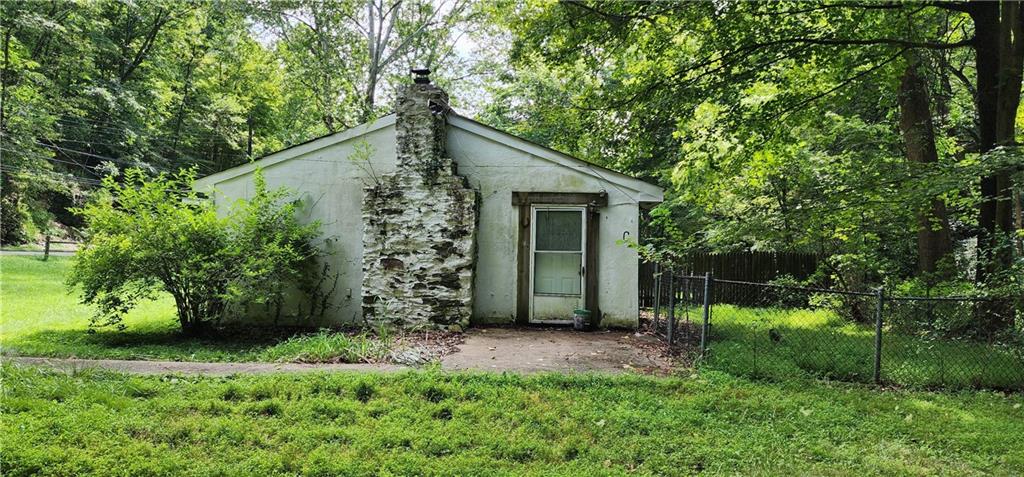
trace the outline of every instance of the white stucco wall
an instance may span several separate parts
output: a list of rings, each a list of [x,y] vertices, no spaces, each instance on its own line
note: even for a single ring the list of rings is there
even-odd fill
[[[449,125],[447,150],[458,166],[458,171],[479,194],[480,203],[473,311],[473,323],[510,323],[516,315],[518,209],[512,205],[512,192],[608,192],[608,207],[600,209],[598,299],[605,326],[636,327],[638,314],[637,257],[636,251],[615,243],[627,232],[630,237],[637,237],[639,213],[638,194],[604,179],[611,173],[577,162],[560,164],[488,138],[480,128],[462,128]],[[279,153],[299,154],[276,163],[274,154],[261,165],[269,187],[285,186],[300,194],[307,206],[306,219],[321,221],[325,249],[333,254],[327,259],[333,271],[339,273],[338,289],[332,299],[335,308],[321,325],[359,321],[361,317],[360,290],[362,279],[362,229],[361,210],[363,187],[377,175],[395,170],[395,132],[393,119],[385,118],[340,142],[326,138]],[[229,170],[200,180],[197,187],[210,193],[223,211],[234,199],[248,197],[252,191],[252,175],[248,169],[242,174]],[[371,165],[359,165],[351,160],[356,145],[364,142],[374,149]]]
[[[458,170],[480,194],[480,218],[474,304],[474,319],[480,322],[510,322],[516,314],[518,208],[512,205],[512,191],[592,193],[604,191],[608,192],[608,206],[601,209],[598,251],[598,305],[604,317],[601,323],[606,326],[635,326],[638,312],[637,251],[615,243],[627,232],[631,238],[637,236],[639,207],[637,202],[611,184],[583,171],[559,165],[459,128],[449,128],[447,149],[458,165]]]
[[[315,140],[309,147],[297,146],[308,150],[291,159],[261,167],[269,188],[285,186],[300,196],[306,206],[304,219],[321,221],[323,248],[331,254],[326,258],[332,272],[338,274],[338,285],[330,301],[334,307],[319,324],[328,325],[359,321],[361,317],[360,292],[362,280],[362,230],[361,210],[363,187],[372,181],[372,176],[395,170],[395,130],[393,126],[387,126],[342,142],[318,149]],[[221,181],[215,175],[203,179],[197,186],[214,188],[212,195],[220,210],[225,211],[236,198],[249,198],[253,191],[252,174],[248,173]],[[369,144],[374,152],[371,164],[373,169],[357,166],[352,160],[356,144]]]

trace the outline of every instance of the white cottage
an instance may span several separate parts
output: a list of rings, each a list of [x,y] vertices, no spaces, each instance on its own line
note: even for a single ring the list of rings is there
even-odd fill
[[[196,185],[222,208],[253,193],[253,172],[260,167],[270,187],[285,186],[303,196],[309,220],[321,220],[329,267],[337,276],[324,324],[391,322],[407,326],[453,328],[476,324],[570,323],[574,308],[588,309],[601,327],[636,327],[638,323],[638,252],[620,243],[624,237],[637,238],[640,208],[663,200],[663,190],[655,185],[597,166],[457,115],[448,106],[447,95],[423,76],[397,94],[396,113],[357,127],[278,151],[257,161],[201,178]]]

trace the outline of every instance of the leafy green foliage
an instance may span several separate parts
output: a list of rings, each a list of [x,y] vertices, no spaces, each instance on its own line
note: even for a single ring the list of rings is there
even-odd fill
[[[851,385],[753,382],[710,372],[691,378],[658,379],[636,376],[538,376],[414,373],[388,375],[347,373],[209,378],[180,376],[140,377],[85,371],[68,376],[6,365],[1,370],[5,386],[1,417],[4,475],[212,474],[309,475],[536,475],[821,474],[854,473],[860,475],[1021,473],[1024,464],[1017,444],[1024,439],[1024,414],[1020,396],[995,393],[945,394],[875,390]]]
[[[949,211],[956,251],[951,275],[962,281],[973,280],[978,265],[968,241],[979,234],[979,178],[1014,166],[978,152],[973,51],[962,42],[975,34],[968,15],[938,6],[812,2],[801,5],[773,2],[582,2],[502,2],[490,4],[491,20],[511,31],[513,68],[491,87],[497,100],[482,113],[484,120],[583,158],[660,183],[668,189],[666,201],[653,211],[644,238],[657,249],[675,252],[757,250],[816,252],[823,257],[817,282],[856,290],[915,277],[917,218],[932,200],[940,200]],[[899,130],[898,79],[905,66],[904,52],[912,46],[923,56],[933,106],[938,163],[908,163]]]
[[[322,362],[367,363],[387,362],[394,344],[389,333],[385,332],[371,333],[364,330],[357,334],[352,334],[329,330],[322,330],[316,333],[297,335],[289,338],[263,351],[259,356],[260,361],[280,362],[284,361],[313,363]]]
[[[46,229],[54,218],[45,212],[60,215],[69,202],[80,204],[82,193],[97,186],[106,173],[134,166],[154,172],[198,165],[205,173],[244,163],[248,156],[250,134],[253,156],[281,147],[291,131],[282,131],[280,75],[272,55],[253,38],[237,5],[208,2],[183,3],[160,1],[137,4],[112,1],[49,4],[29,1],[15,1],[2,4],[4,22],[0,29],[3,45],[3,96],[0,127],[4,134],[3,198],[30,211],[36,229]],[[5,243],[34,238],[15,232],[26,225],[7,220],[3,226]]]
[[[83,303],[97,305],[98,309],[93,324],[98,326],[120,324],[125,313],[136,306],[137,302],[152,298],[157,291],[166,291],[174,297],[182,330],[195,334],[201,322],[219,318],[224,310],[228,279],[236,265],[233,257],[227,253],[230,246],[227,220],[218,217],[213,204],[202,200],[190,189],[192,173],[185,171],[175,176],[161,175],[148,181],[140,170],[129,169],[122,184],[110,177],[106,178],[104,191],[78,212],[86,219],[88,234],[69,278],[69,286],[81,286]]]
[[[268,191],[261,172],[256,173],[253,199],[235,204],[226,216],[220,218],[213,203],[202,198],[191,188],[195,170],[184,170],[174,175],[161,174],[149,180],[141,170],[129,168],[121,184],[112,177],[105,178],[103,191],[78,212],[85,218],[88,227],[86,237],[68,281],[70,286],[81,286],[83,303],[98,305],[94,326],[120,325],[124,315],[141,300],[150,299],[160,290],[174,297],[178,319],[185,334],[200,334],[203,327],[224,317],[231,306],[274,304],[279,315],[289,286],[298,286],[319,252],[309,243],[319,234],[319,223],[301,224],[296,217],[296,203],[285,201],[288,193],[284,190]]]
[[[284,188],[269,190],[261,171],[257,170],[254,176],[254,193],[250,199],[238,201],[228,215],[228,229],[230,244],[227,255],[238,261],[238,269],[228,283],[227,298],[229,302],[248,305],[271,305],[274,310],[275,318],[279,318],[285,303],[288,287],[297,287],[311,294],[315,292],[317,273],[311,273],[312,260],[321,253],[311,242],[319,235],[319,222],[304,224],[299,220],[301,202],[292,198],[292,193]],[[307,313],[314,316],[317,310],[310,308]]]

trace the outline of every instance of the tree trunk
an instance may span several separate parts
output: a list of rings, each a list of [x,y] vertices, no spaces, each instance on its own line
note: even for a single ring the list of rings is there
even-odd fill
[[[6,117],[5,113],[7,106],[8,86],[10,82],[10,41],[12,34],[11,28],[9,27],[4,31],[3,46],[3,62],[2,71],[0,71],[0,133],[6,131]]]
[[[176,303],[178,312],[178,317],[182,332],[186,337],[197,337],[202,335],[204,331],[203,315],[196,305],[192,301],[184,297],[180,303]]]
[[[169,153],[170,158],[178,159],[180,155],[178,147],[185,114],[189,98],[189,93],[192,88],[193,76],[197,67],[197,61],[201,59],[206,53],[206,41],[202,45],[198,44],[193,44],[190,49],[190,54],[189,59],[185,64],[185,72],[182,84],[181,98],[175,118],[175,122],[171,150]],[[209,40],[208,36],[204,40]]]
[[[1019,188],[1014,191],[1015,225],[1016,231],[1024,230],[1024,192],[1023,194]],[[1018,235],[1016,241],[1017,254],[1020,256],[1024,256],[1024,236]]]
[[[1015,2],[978,2],[972,4],[970,14],[975,24],[975,43],[977,78],[977,106],[979,121],[979,153],[985,153],[1000,145],[1013,144],[1015,139],[1015,118],[1020,98],[1022,58],[1024,43],[1021,38],[1022,31],[1020,6]],[[1012,186],[1009,170],[1000,170],[981,178],[980,190],[982,198],[979,210],[978,253],[977,283],[984,284],[994,274],[1012,265],[1012,255],[1004,242],[1013,229],[1011,192]]]
[[[975,42],[977,95],[975,99],[978,116],[979,152],[984,153],[994,148],[995,142],[995,113],[998,96],[997,76],[999,71],[998,50],[998,33],[999,15],[997,3],[978,2],[973,5],[970,13],[975,25]],[[995,177],[985,176],[980,179],[980,191],[982,200],[979,206],[979,228],[977,236],[977,259],[976,280],[980,285],[987,281],[989,274],[988,260],[991,250],[991,239],[995,231]]]
[[[1024,58],[1024,28],[1020,5],[1016,2],[971,2],[969,12],[975,24],[975,43],[977,78],[977,107],[979,119],[979,152],[983,154],[998,146],[1015,144],[1015,118],[1019,104]],[[1002,272],[1010,268],[1013,261],[1012,235],[1013,231],[1012,208],[1012,183],[1009,169],[1004,166],[981,178],[981,201],[979,213],[977,283],[995,288],[1002,284]],[[979,323],[988,334],[997,333],[1012,327],[1014,322],[1012,304],[1006,300],[998,300],[981,308]]]
[[[383,34],[382,29],[383,18],[378,18],[375,13],[376,5],[374,0],[368,0],[367,3],[367,46],[369,59],[367,70],[367,85],[364,94],[359,117],[360,122],[367,122],[371,116],[374,107],[375,99],[376,85],[378,80],[380,63],[381,50],[383,47],[381,35]],[[379,20],[382,25],[377,25]]]
[[[251,108],[248,113],[247,122],[247,129],[248,131],[246,152],[248,161],[253,161],[253,120]]]
[[[195,324],[195,320],[191,313],[187,300],[183,295],[176,293],[172,293],[175,299],[176,309],[178,319],[183,334],[187,336],[194,336],[198,335],[198,330]]]
[[[360,118],[361,122],[366,122],[370,120],[375,107],[375,95],[377,87],[378,77],[378,73],[375,68],[371,67],[370,75],[366,91],[365,92]]]
[[[938,163],[938,158],[930,109],[930,101],[926,83],[920,72],[920,59],[915,52],[907,54],[908,64],[901,79],[898,97],[901,115],[899,125],[905,143],[907,158],[912,163],[925,165]],[[940,198],[931,198],[924,210],[918,211],[918,228],[917,235],[918,269],[919,274],[933,274],[937,272],[940,261],[952,251],[949,221],[945,203]]]
[[[1001,3],[1000,40],[999,44],[1000,60],[998,83],[998,99],[996,107],[996,146],[1016,146],[1016,119],[1020,100],[1024,61],[1024,26],[1020,3],[1015,1]],[[996,196],[994,218],[996,231],[1000,240],[1010,236],[1013,231],[1013,187],[1009,166],[1005,166],[995,173]],[[999,264],[1011,265],[1013,259],[1011,246],[1007,243],[1004,251],[999,252]]]

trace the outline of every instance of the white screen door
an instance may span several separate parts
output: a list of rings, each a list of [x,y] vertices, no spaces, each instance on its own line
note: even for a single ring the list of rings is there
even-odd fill
[[[533,206],[531,286],[531,323],[571,323],[573,310],[584,306],[585,220],[585,207],[553,207]]]

